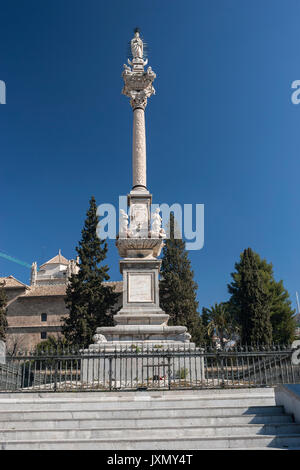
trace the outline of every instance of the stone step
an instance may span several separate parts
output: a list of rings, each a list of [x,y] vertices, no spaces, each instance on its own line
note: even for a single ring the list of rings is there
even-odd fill
[[[191,426],[187,427],[177,426],[168,427],[160,426],[146,429],[126,428],[126,439],[135,439],[143,437],[145,439],[160,439],[167,435],[169,439],[175,439],[183,437],[217,437],[221,436],[228,437],[241,435],[245,436],[264,435],[286,435],[298,434],[300,445],[300,425],[295,423],[287,424],[277,424],[257,425],[253,424],[247,425],[197,426]],[[48,439],[52,440],[85,439],[104,439],[108,437],[118,439],[124,437],[124,429],[102,428],[80,429],[45,429],[34,430],[30,429],[24,430],[12,430],[2,429],[0,432],[0,441],[11,440],[29,440]]]
[[[191,415],[195,417],[208,416],[220,416],[252,414],[258,413],[271,415],[284,413],[283,407],[279,406],[268,406],[220,407],[177,408],[141,409],[94,409],[85,404],[85,407],[79,408],[71,408],[67,410],[62,409],[38,411],[32,411],[28,410],[16,409],[9,411],[0,411],[0,421],[8,421],[36,419],[45,420],[55,420],[60,418],[69,419],[87,419],[91,418],[98,419],[129,418],[133,419],[171,417],[190,417]]]
[[[271,396],[260,396],[244,396],[226,397],[226,396],[214,398],[210,397],[195,398],[183,400],[160,400],[155,399],[106,402],[100,399],[94,400],[74,400],[70,397],[69,401],[55,400],[34,400],[36,401],[25,400],[12,402],[11,400],[0,402],[0,411],[15,411],[16,409],[24,411],[31,410],[39,411],[54,410],[71,410],[83,408],[93,410],[105,409],[105,410],[138,409],[179,409],[183,407],[186,408],[208,407],[255,406],[261,405],[270,406],[275,405],[275,399]]]
[[[215,426],[230,425],[253,424],[259,424],[263,425],[273,423],[277,424],[284,423],[293,423],[293,419],[291,415],[283,414],[276,414],[272,415],[264,414],[253,415],[213,416],[200,416],[196,417],[192,415],[184,418],[180,416],[176,417],[161,417],[153,418],[153,417],[137,419],[124,418],[104,419],[94,419],[92,414],[90,419],[66,419],[60,418],[51,420],[33,419],[29,419],[25,420],[21,419],[17,420],[8,419],[7,421],[1,421],[1,429],[14,429],[18,430],[23,429],[30,429],[34,430],[41,429],[83,429],[100,428],[105,429],[116,428],[125,429],[129,428],[144,429],[156,427],[176,427],[180,426],[184,427],[193,426]]]
[[[9,440],[0,442],[0,449],[5,450],[94,450],[177,450],[182,450],[221,449],[240,449],[263,448],[267,447],[274,448],[295,448],[300,447],[300,436],[293,434],[275,436],[271,435],[242,436],[244,435],[225,437],[192,437],[192,436],[174,439],[163,437],[158,438],[137,436],[135,439],[129,439],[124,437],[116,439],[112,438],[96,439],[89,439],[85,440],[81,439],[55,440]]]
[[[14,402],[19,400],[40,401],[46,399],[50,401],[79,400],[83,399],[88,400],[115,401],[123,401],[144,400],[153,398],[161,400],[182,400],[205,397],[212,397],[225,396],[229,397],[238,396],[245,396],[250,397],[251,395],[274,396],[274,388],[270,387],[256,387],[251,388],[240,388],[210,389],[206,388],[202,389],[183,389],[168,391],[170,390],[150,390],[128,391],[99,392],[95,391],[57,392],[53,392],[39,391],[38,393],[30,391],[24,392],[0,392],[0,402],[9,400]]]

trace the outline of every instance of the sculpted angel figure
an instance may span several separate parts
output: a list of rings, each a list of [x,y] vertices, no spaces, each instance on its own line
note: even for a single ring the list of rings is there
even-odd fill
[[[135,31],[135,35],[133,39],[131,41],[131,50],[133,58],[136,58],[143,59],[143,42],[140,37],[138,31]]]
[[[161,227],[162,219],[159,213],[160,213],[160,209],[158,207],[153,214],[152,212],[152,234],[158,238],[161,230]]]
[[[120,234],[124,235],[123,236],[128,233],[128,214],[122,209],[120,209],[121,216],[120,223]]]

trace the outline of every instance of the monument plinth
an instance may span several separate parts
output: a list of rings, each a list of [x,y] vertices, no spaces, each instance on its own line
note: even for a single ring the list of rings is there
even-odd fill
[[[89,349],[94,351],[125,345],[140,345],[183,346],[189,343],[189,347],[195,346],[189,342],[191,337],[184,326],[167,326],[169,316],[159,307],[159,275],[161,260],[157,259],[161,252],[166,235],[161,225],[160,209],[151,214],[151,208],[152,196],[147,189],[146,172],[146,149],[145,110],[148,99],[155,93],[153,82],[156,76],[151,67],[145,68],[148,62],[144,57],[144,44],[137,30],[131,42],[132,61],[128,59],[128,65],[124,65],[122,76],[124,80],[123,94],[130,98],[130,103],[133,110],[133,139],[132,158],[133,180],[132,190],[128,195],[128,215],[124,210],[120,210],[120,231],[116,243],[120,256],[124,259],[120,260],[120,270],[123,277],[123,305],[121,309],[114,317],[115,327],[98,327],[94,338],[95,344],[91,345]]]

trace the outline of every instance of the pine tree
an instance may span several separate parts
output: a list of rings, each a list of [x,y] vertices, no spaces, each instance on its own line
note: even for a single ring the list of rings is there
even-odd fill
[[[241,328],[241,344],[260,344],[269,345],[272,341],[272,326],[270,318],[270,298],[269,293],[265,287],[262,274],[259,270],[255,255],[249,247],[243,252],[239,266],[235,265],[238,270],[238,286],[227,286],[232,295],[230,302],[235,312],[237,320]]]
[[[76,250],[79,256],[79,272],[71,276],[67,289],[65,302],[70,314],[62,320],[64,321],[62,332],[69,343],[73,345],[87,346],[91,343],[97,327],[104,326],[109,326],[113,324],[112,311],[117,299],[117,294],[115,294],[111,286],[104,286],[103,281],[109,280],[108,270],[108,266],[101,264],[106,257],[107,249],[107,244],[104,240],[100,240],[96,232],[99,219],[97,215],[97,208],[95,199],[93,196],[90,201],[90,206],[87,212],[81,240]]]
[[[273,265],[265,260],[260,258],[259,254],[252,251],[253,256],[256,262],[260,275],[264,290],[267,294],[270,312],[270,318],[272,326],[272,335],[274,343],[289,344],[294,340],[296,323],[294,315],[295,311],[292,309],[288,291],[284,288],[282,279],[278,283],[274,278]],[[232,283],[228,285],[228,290],[231,295],[230,304],[231,309],[237,316],[240,309],[239,295],[241,276],[241,266],[244,254],[242,253],[239,262],[235,264],[236,272],[232,273],[231,275],[233,279]]]
[[[196,295],[197,285],[194,280],[194,274],[191,268],[191,264],[185,247],[185,243],[182,239],[174,238],[174,216],[171,212],[169,226],[169,239],[166,239],[165,245],[163,249],[163,254],[161,270],[160,293],[160,303],[161,307],[166,313],[170,315],[169,325],[177,325],[186,326],[194,342],[198,345],[202,343],[203,339],[203,327],[201,318],[198,312],[198,303],[196,299]]]
[[[7,320],[7,311],[6,307],[7,303],[7,298],[6,293],[4,288],[5,284],[6,283],[2,283],[0,286],[0,340],[5,341],[6,339],[6,333],[8,325]]]

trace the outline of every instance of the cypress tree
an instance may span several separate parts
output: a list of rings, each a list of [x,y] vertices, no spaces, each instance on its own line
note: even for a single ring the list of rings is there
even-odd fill
[[[288,291],[284,288],[282,279],[278,283],[274,278],[273,265],[265,260],[260,258],[259,254],[252,251],[252,254],[256,262],[259,271],[263,286],[268,298],[270,313],[270,318],[272,326],[272,336],[274,342],[284,344],[290,344],[294,339],[296,323],[294,315],[295,311],[292,309]],[[236,272],[232,273],[231,276],[234,280],[228,286],[228,290],[231,295],[230,302],[230,307],[237,317],[240,310],[239,294],[241,277],[241,267],[244,255],[242,252],[239,262],[235,264]]]
[[[287,345],[292,343],[295,337],[296,321],[294,314],[296,310],[292,309],[288,291],[284,288],[282,279],[278,282],[271,278],[269,287],[271,298],[271,320],[273,331],[273,340],[275,342]]]
[[[194,280],[194,274],[191,268],[191,264],[185,247],[185,243],[182,239],[174,238],[174,229],[175,225],[173,212],[171,212],[169,226],[169,237],[165,242],[162,259],[160,289],[160,306],[166,313],[170,315],[169,325],[177,325],[186,326],[194,342],[198,345],[202,343],[203,339],[203,327],[201,318],[198,312],[198,303],[196,299],[197,284]]]
[[[102,264],[106,257],[107,249],[107,244],[104,240],[100,240],[97,234],[97,227],[99,220],[97,213],[97,208],[95,199],[93,196],[90,201],[90,205],[87,212],[81,240],[76,248],[79,258],[79,269],[78,273],[71,276],[67,289],[65,302],[70,314],[62,320],[64,321],[62,332],[69,343],[73,345],[87,346],[91,343],[97,327],[104,326],[108,326],[113,324],[112,309],[116,302],[117,296],[114,292],[112,287],[103,285],[103,281],[109,280],[108,270],[108,266]]]
[[[0,284],[0,340],[5,341],[6,339],[6,334],[8,325],[7,320],[7,311],[6,307],[7,303],[7,298],[6,293],[4,288],[5,284],[5,282]]]
[[[270,298],[269,293],[264,285],[263,277],[260,271],[253,251],[249,248],[244,250],[239,265],[234,265],[238,271],[238,282],[233,286],[229,284],[228,288],[232,295],[230,302],[235,312],[237,320],[241,328],[241,344],[260,344],[269,345],[272,341],[272,326],[270,318]],[[233,273],[232,277],[235,278]]]

